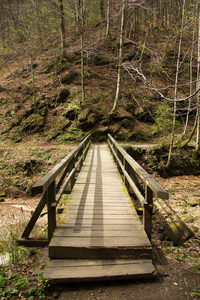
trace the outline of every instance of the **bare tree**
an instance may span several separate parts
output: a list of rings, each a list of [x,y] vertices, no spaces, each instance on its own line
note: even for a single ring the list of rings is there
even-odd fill
[[[65,22],[64,7],[63,0],[59,0],[59,6],[60,16],[60,20],[61,36],[61,51],[63,57],[66,53],[66,35]]]
[[[176,71],[175,83],[174,98],[174,106],[173,123],[171,137],[169,152],[168,156],[168,160],[166,166],[166,168],[169,168],[171,161],[172,150],[174,145],[175,130],[176,122],[177,100],[178,82],[179,71],[180,63],[181,48],[182,40],[182,34],[184,22],[185,4],[185,0],[183,0],[182,15],[181,29],[179,43],[178,53]]]
[[[120,40],[119,48],[118,65],[118,71],[117,82],[117,86],[116,91],[115,98],[112,110],[111,109],[111,114],[115,112],[116,110],[117,105],[119,98],[120,83],[121,77],[122,58],[122,50],[123,42],[124,26],[124,22],[125,4],[125,0],[122,1],[121,14],[121,20],[120,35],[119,42]]]
[[[106,36],[110,35],[109,34],[110,26],[110,0],[107,0],[107,7],[106,22]]]

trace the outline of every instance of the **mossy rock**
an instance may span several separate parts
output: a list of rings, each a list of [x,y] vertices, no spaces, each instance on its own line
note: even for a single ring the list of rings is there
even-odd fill
[[[140,107],[138,111],[134,114],[138,121],[139,120],[141,122],[148,123],[146,122],[151,123],[155,123],[155,121],[152,116],[151,117],[150,111],[149,109],[145,107],[145,108]]]
[[[70,68],[70,60],[66,57],[59,56],[56,60],[54,58],[52,59],[51,60],[46,67],[43,72],[47,74],[55,71],[56,69],[57,73],[61,73]]]
[[[108,126],[101,126],[97,128],[95,128],[94,132],[91,132],[92,136],[92,140],[95,142],[105,142],[107,139],[108,134],[112,134],[112,129]]]
[[[19,104],[15,104],[13,108],[13,111],[16,113],[21,107],[21,105]]]
[[[133,128],[132,124],[133,125],[131,121],[131,120],[125,118],[125,120],[124,118],[121,122],[121,124],[124,128],[128,128],[132,126]]]
[[[176,220],[166,225],[166,232],[168,239],[174,243],[174,245],[180,245],[193,236],[194,234],[187,226],[183,221],[179,220]]]
[[[81,142],[79,141],[83,140],[86,135],[86,133],[85,133],[81,130],[77,128],[72,128],[68,130],[67,129],[66,133],[63,134],[58,137],[57,139],[59,142],[72,141]]]
[[[109,58],[103,55],[99,54],[100,55],[95,55],[91,56],[88,60],[88,63],[96,66],[102,66],[110,64],[111,60],[107,59]]]
[[[15,128],[10,132],[9,137],[10,139],[16,143],[21,142],[22,140],[23,135],[21,131],[21,128],[17,127]]]
[[[67,99],[70,95],[70,91],[68,89],[64,88],[60,90],[57,95],[56,100],[57,103],[62,103],[66,102]]]
[[[78,117],[78,121],[81,122],[85,122],[87,119],[89,115],[90,111],[90,110],[91,109],[87,108],[83,110],[82,110],[79,115]]]
[[[93,128],[97,123],[98,121],[98,116],[94,113],[92,113],[88,115],[88,117],[83,119],[82,117],[81,121],[78,122],[77,126],[82,129],[84,130]]]
[[[71,84],[78,76],[79,75],[78,72],[71,72],[69,73],[64,75],[61,79],[61,83],[64,84]]]
[[[60,123],[59,125],[55,127],[55,126],[51,128],[51,129],[48,133],[46,138],[47,140],[48,141],[55,140],[58,136],[63,134],[65,129],[69,128],[69,126],[70,126],[72,122],[69,120],[64,119],[59,122]]]
[[[42,131],[45,125],[45,117],[42,116],[38,114],[32,114],[32,115],[27,118],[27,119],[22,121],[21,126],[21,130],[26,133],[29,134],[40,132]]]
[[[79,106],[74,103],[70,103],[62,115],[66,118],[67,118],[72,121],[76,119],[79,113],[80,108],[79,107]]]
[[[31,159],[25,159],[27,160],[22,160],[18,161],[15,165],[15,168],[16,172],[23,172],[24,175],[28,177],[32,176],[35,172],[36,169],[41,167],[42,163],[42,161],[41,160]]]

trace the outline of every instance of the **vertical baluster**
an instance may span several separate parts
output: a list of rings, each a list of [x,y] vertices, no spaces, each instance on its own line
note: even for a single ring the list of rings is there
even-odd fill
[[[51,204],[55,202],[55,191],[56,193],[55,184],[55,179],[50,185],[47,190],[47,201],[48,219],[48,240],[50,241],[52,237],[54,231],[56,227],[56,207]]]
[[[153,205],[153,193],[151,189],[149,187],[147,183],[145,185],[145,199],[147,203],[148,204],[144,204],[143,219],[143,223],[145,231],[146,232],[148,236],[150,241],[151,241],[152,223]]]
[[[75,172],[74,172],[71,178],[70,185],[71,183],[71,192],[73,188],[75,183]],[[73,157],[70,163],[70,171],[74,169],[75,165],[75,158]]]
[[[124,161],[124,166],[125,170],[128,174],[129,176],[130,174],[130,167],[129,163],[125,160]],[[130,185],[126,177],[127,176],[124,176],[124,180],[126,188],[127,188],[128,192],[130,192]]]

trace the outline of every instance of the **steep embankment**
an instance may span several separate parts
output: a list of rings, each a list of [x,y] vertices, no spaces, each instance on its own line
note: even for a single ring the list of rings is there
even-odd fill
[[[18,58],[12,64],[8,63],[1,69],[0,108],[0,130],[2,139],[10,139],[17,142],[23,140],[26,136],[39,135],[47,140],[68,141],[78,140],[88,132],[92,133],[94,141],[104,141],[108,133],[112,134],[119,140],[146,140],[153,132],[151,127],[154,122],[154,111],[157,103],[160,99],[155,100],[152,92],[145,92],[140,89],[141,84],[139,80],[134,82],[128,74],[123,71],[122,76],[119,102],[116,114],[110,115],[115,95],[117,75],[117,56],[118,44],[116,38],[98,39],[94,31],[95,46],[90,44],[88,39],[86,47],[87,53],[85,60],[85,100],[81,103],[81,74],[79,40],[67,49],[68,53],[63,59],[55,56],[57,44],[49,47],[41,53],[35,53],[35,58],[32,65],[28,56]],[[140,56],[131,42],[124,44],[124,62]],[[143,60],[147,65],[151,58],[143,56]]]

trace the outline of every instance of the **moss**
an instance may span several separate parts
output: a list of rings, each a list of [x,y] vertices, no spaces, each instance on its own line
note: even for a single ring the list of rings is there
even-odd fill
[[[25,133],[30,134],[40,132],[42,131],[45,125],[45,118],[42,116],[38,114],[32,114],[32,115],[27,118],[27,119],[22,121],[21,126],[22,133],[23,132],[27,132]]]
[[[73,129],[70,129],[65,133],[59,136],[57,139],[59,142],[72,141],[76,141],[78,142],[82,140],[86,135],[81,129],[75,128],[71,128]]]
[[[62,115],[70,120],[75,120],[79,113],[80,108],[76,103],[72,102],[71,102],[65,110],[63,114]]]
[[[60,90],[57,95],[56,99],[57,103],[62,103],[66,102],[67,99],[70,95],[70,93],[68,89],[64,88]]]
[[[65,129],[69,127],[71,124],[71,122],[72,121],[64,119],[66,120],[60,120],[59,125],[57,126],[55,126],[48,132],[46,140],[49,141],[56,139],[59,135],[63,134]]]
[[[71,72],[69,73],[64,75],[61,79],[61,83],[64,84],[71,84],[78,76],[79,75],[78,72]]]

